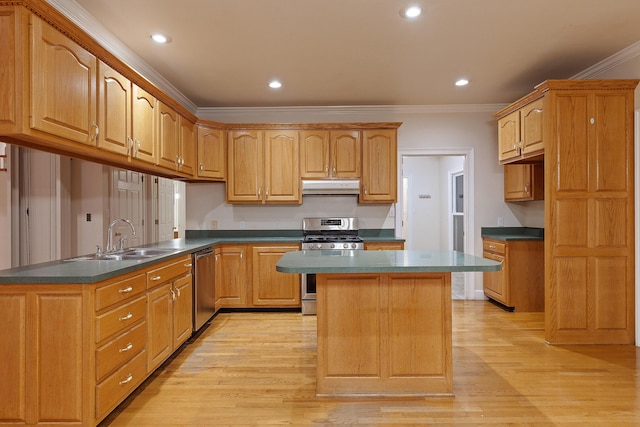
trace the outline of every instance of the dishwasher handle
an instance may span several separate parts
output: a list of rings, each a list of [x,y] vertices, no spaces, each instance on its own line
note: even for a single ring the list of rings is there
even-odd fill
[[[196,260],[213,255],[214,252],[213,249],[209,249],[201,251],[195,253],[194,255]]]

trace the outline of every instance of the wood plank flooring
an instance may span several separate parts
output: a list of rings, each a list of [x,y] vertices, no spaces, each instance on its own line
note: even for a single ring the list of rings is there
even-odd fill
[[[323,425],[438,425],[457,424],[503,426],[512,425],[570,425],[623,426],[640,425],[640,349],[634,346],[551,346],[544,343],[544,319],[542,313],[508,313],[486,301],[453,301],[454,397],[416,398],[319,398],[315,396],[316,318],[295,313],[223,313],[218,315],[207,329],[164,365],[102,423],[99,427],[194,426]]]

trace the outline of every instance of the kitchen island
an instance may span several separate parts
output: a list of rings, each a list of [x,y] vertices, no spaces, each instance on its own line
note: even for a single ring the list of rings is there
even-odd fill
[[[354,396],[365,395],[388,396],[424,395],[453,395],[451,300],[451,272],[486,271],[499,271],[500,263],[454,251],[314,251],[290,252],[284,255],[277,264],[277,270],[284,273],[315,273],[317,286],[317,394],[323,396]]]

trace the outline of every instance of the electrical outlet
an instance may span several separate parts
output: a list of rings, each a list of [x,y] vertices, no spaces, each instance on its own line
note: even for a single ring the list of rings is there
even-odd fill
[[[504,225],[504,219],[502,217],[498,217],[498,225],[499,227],[503,227]]]
[[[218,226],[217,220],[211,220],[210,225],[210,229],[215,230],[219,227]]]

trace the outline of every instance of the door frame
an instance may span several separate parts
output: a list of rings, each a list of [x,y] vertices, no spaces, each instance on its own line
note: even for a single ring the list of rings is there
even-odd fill
[[[402,163],[403,157],[420,156],[464,156],[464,162],[463,170],[466,177],[463,187],[465,196],[464,201],[464,228],[466,231],[464,235],[464,249],[465,253],[474,253],[475,249],[474,202],[474,148],[429,148],[417,149],[398,149],[398,180],[398,200],[396,204],[395,227],[395,234],[398,238],[402,236],[402,221],[404,214],[403,208],[404,204],[402,187],[403,183],[403,167]],[[485,299],[483,289],[476,290],[476,274],[472,272],[465,272],[465,299],[481,300]]]

